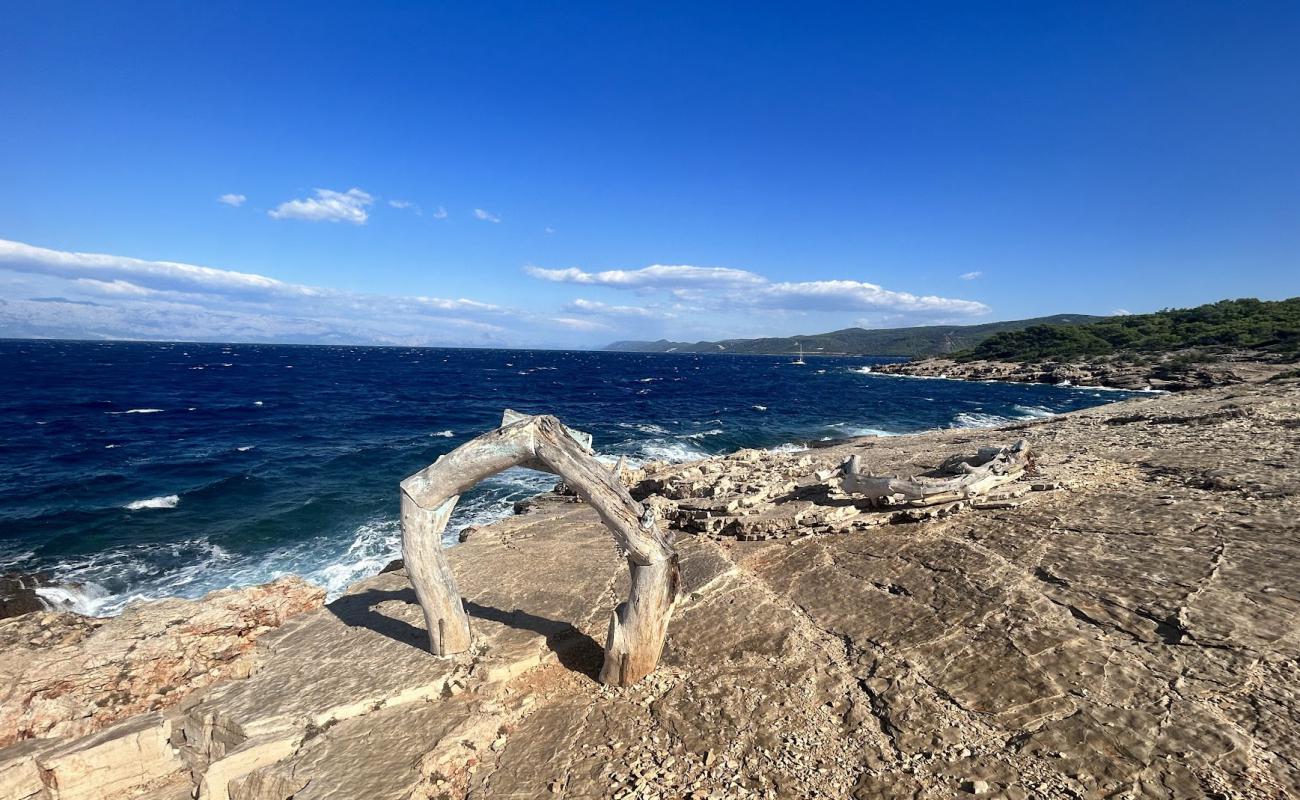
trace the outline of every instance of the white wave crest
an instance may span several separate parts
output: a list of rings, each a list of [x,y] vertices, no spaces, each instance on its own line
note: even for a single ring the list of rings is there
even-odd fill
[[[680,463],[702,459],[708,457],[707,453],[689,443],[678,440],[668,440],[658,439],[640,443],[639,447],[640,455],[647,461],[659,461],[675,463]]]
[[[40,587],[35,590],[35,594],[53,610],[71,612],[88,616],[98,616],[104,605],[110,598],[109,592],[98,584],[90,582],[82,584]]]
[[[1020,413],[1022,419],[1038,419],[1056,416],[1057,412],[1042,406],[1032,406],[1014,405],[1013,408]]]
[[[671,434],[669,430],[661,426],[651,423],[635,423],[619,422],[618,426],[624,428],[636,430],[640,432],[650,434],[664,435]]]
[[[174,494],[173,495],[159,496],[151,498],[129,502],[122,508],[132,511],[147,509],[164,509],[173,508],[179,503],[179,496]]]
[[[110,415],[133,414],[144,414],[161,413],[164,409],[152,408],[139,408],[137,409],[131,409],[123,411],[112,411],[104,412]]]
[[[993,428],[1016,421],[1000,415],[972,412],[963,412],[956,415],[949,428]]]
[[[430,432],[430,436],[435,437],[451,438],[455,435],[453,430],[448,429],[440,431],[431,433]]]
[[[882,429],[864,426],[852,426],[844,428],[845,433],[854,437],[865,437],[869,436],[878,437],[887,437],[898,436],[898,433],[887,431]]]
[[[694,439],[698,439],[706,437],[720,435],[724,434],[724,430],[717,428],[707,430],[688,434],[687,433],[686,438]]]

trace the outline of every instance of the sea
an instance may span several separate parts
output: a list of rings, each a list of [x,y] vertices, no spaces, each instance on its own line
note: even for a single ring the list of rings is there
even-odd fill
[[[795,451],[816,442],[859,436],[891,436],[938,428],[978,428],[1043,417],[1122,399],[1132,393],[1099,389],[894,377],[872,371],[895,358],[805,356],[802,366],[790,356],[764,356],[333,346],[0,340],[0,572],[48,572],[60,585],[40,590],[52,604],[92,615],[113,615],[133,600],[172,596],[197,597],[215,589],[260,583],[294,573],[336,594],[399,556],[398,481],[501,422],[502,410],[554,414],[569,426],[593,434],[596,451],[608,460],[680,462],[748,447]],[[515,502],[552,488],[555,477],[518,467],[487,480],[463,496],[447,529],[449,546],[461,529],[509,516]]]

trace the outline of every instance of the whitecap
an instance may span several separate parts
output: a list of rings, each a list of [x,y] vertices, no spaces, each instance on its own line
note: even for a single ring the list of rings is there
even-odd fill
[[[164,409],[152,408],[139,408],[137,409],[131,409],[123,411],[109,411],[105,413],[112,415],[129,414],[144,414],[161,413]]]
[[[262,406],[264,405],[263,401],[259,400],[258,401],[254,401],[254,405],[257,406]]]
[[[900,434],[873,427],[858,426],[856,427],[849,427],[844,430],[848,435],[856,437],[891,437],[900,435]]]
[[[117,448],[121,446],[120,444],[112,443],[113,444],[109,444],[105,445],[105,449],[113,449]]]
[[[660,439],[647,441],[639,444],[639,453],[646,461],[659,461],[675,463],[680,463],[707,458],[708,454],[689,443],[677,440],[667,440]]]
[[[993,414],[970,412],[963,412],[956,415],[949,427],[954,428],[992,428],[1007,424],[1015,420]]]
[[[621,422],[616,424],[621,428],[633,429],[643,433],[663,435],[667,435],[671,432],[664,427],[651,423],[631,423]]]
[[[437,437],[450,438],[454,436],[454,431],[449,429],[431,433],[429,435],[433,437]]]
[[[123,508],[130,511],[149,509],[163,509],[174,508],[179,502],[179,495],[166,495],[140,500],[133,501],[126,504]]]
[[[751,409],[758,411],[764,411],[768,410],[768,407],[763,405],[753,405]]]
[[[248,445],[244,446],[239,446],[235,448],[239,452],[246,452],[255,448],[255,445]]]
[[[1026,420],[1047,418],[1056,416],[1057,412],[1042,406],[1032,406],[1014,405],[1013,408],[1021,414],[1021,418]]]
[[[810,449],[805,445],[793,443],[784,443],[767,449],[767,451],[775,454],[796,453],[806,451]]]
[[[38,587],[33,592],[54,611],[72,612],[86,616],[98,616],[107,602],[111,600],[110,594],[101,585],[91,582],[81,584]]]
[[[687,434],[687,438],[696,439],[711,436],[721,435],[725,432],[721,429],[717,428],[713,429]]]

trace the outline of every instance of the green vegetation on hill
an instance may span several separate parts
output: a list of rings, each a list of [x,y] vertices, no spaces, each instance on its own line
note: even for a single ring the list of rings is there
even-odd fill
[[[1046,360],[1067,360],[1123,354],[1148,354],[1195,348],[1213,352],[1231,349],[1252,349],[1292,357],[1300,356],[1300,297],[1281,301],[1262,301],[1255,299],[1226,300],[1189,309],[1171,309],[1149,314],[1110,317],[1085,324],[1053,325],[1033,325],[1019,330],[998,332],[955,357],[962,361],[982,359],[1020,362]]]
[[[1063,314],[1048,317],[965,326],[943,325],[887,329],[850,328],[828,333],[803,336],[694,342],[654,341],[620,341],[607,346],[606,350],[638,352],[720,353],[739,354],[795,354],[801,345],[806,355],[833,354],[920,357],[932,355],[948,355],[974,346],[999,332],[1019,330],[1033,325],[1068,325],[1103,319],[1095,316]]]

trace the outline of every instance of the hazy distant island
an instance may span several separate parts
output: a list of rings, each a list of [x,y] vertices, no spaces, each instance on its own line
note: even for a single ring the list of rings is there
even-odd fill
[[[881,329],[850,328],[824,333],[799,336],[690,342],[625,340],[608,344],[604,350],[628,352],[762,354],[766,355],[796,353],[800,346],[809,355],[858,355],[920,357],[953,353],[972,347],[997,334],[1025,329],[1034,326],[1061,326],[1095,322],[1106,318],[1079,314],[1059,314],[1045,317],[971,325],[936,325]]]
[[[1237,382],[1251,375],[1280,373],[1300,356],[1300,297],[1277,301],[1250,299],[1225,300],[1188,309],[1170,309],[1148,314],[1097,316],[1070,314],[966,326],[946,325],[867,330],[855,328],[804,336],[720,340],[715,342],[621,341],[607,345],[606,350],[640,352],[738,354],[786,354],[801,351],[809,355],[905,356],[912,361],[875,368],[882,373],[927,377],[1101,386],[1131,389],[1158,388],[1176,390]]]

